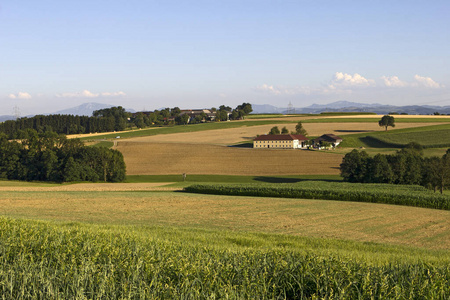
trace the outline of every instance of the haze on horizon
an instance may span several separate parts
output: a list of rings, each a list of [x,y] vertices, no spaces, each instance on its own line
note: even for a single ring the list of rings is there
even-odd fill
[[[106,103],[141,110],[150,110],[163,107],[198,108],[218,106],[222,104],[233,106],[246,102],[284,107],[290,102],[296,107],[305,107],[315,103],[320,104],[343,100],[365,103],[375,103],[398,105],[450,105],[450,17],[450,1],[438,1],[252,1],[159,1],[105,1],[5,0],[0,5],[0,115],[13,114],[14,106],[18,107],[23,115],[56,111],[88,102]]]

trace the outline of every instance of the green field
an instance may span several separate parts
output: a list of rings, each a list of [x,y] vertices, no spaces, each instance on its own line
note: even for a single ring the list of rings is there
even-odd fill
[[[54,299],[91,298],[162,298],[166,299],[183,298],[207,299],[212,298],[263,298],[267,299],[290,298],[386,298],[411,296],[430,299],[446,298],[449,294],[450,257],[445,253],[404,248],[339,242],[335,241],[295,238],[262,234],[239,234],[221,231],[185,230],[166,228],[101,227],[96,225],[60,224],[41,222],[0,219],[0,239],[2,247],[0,281],[0,293],[7,298],[50,298]]]
[[[304,120],[302,120],[302,123],[350,123],[348,122],[355,123],[378,123],[382,116],[379,118],[370,117],[366,118],[354,118],[350,117],[342,118],[315,118]],[[439,122],[445,123],[449,123],[450,119],[446,118],[423,118],[417,117],[419,118],[396,118],[394,123],[435,123]]]
[[[340,147],[347,148],[357,148],[361,147],[372,148],[397,148],[395,146],[401,146],[413,141],[423,143],[429,147],[443,147],[441,146],[450,144],[450,138],[449,134],[450,130],[450,124],[443,124],[441,125],[435,125],[420,127],[400,129],[390,129],[386,131],[353,134],[345,135],[345,139],[340,145]],[[393,145],[384,141],[399,141]]]

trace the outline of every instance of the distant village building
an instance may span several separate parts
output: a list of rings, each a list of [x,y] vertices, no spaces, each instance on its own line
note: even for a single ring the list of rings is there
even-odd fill
[[[278,135],[263,135],[256,137],[253,141],[253,148],[269,148],[288,149],[292,149],[305,148],[308,140],[305,136],[301,135],[288,134]]]
[[[215,120],[216,114],[210,110],[208,109],[184,109],[186,110],[181,110],[180,115],[179,113],[180,116],[186,114],[190,117],[189,120],[195,119],[195,117],[200,116],[205,116],[206,118],[207,119],[213,121]]]
[[[330,144],[333,148],[339,145],[343,140],[342,138],[333,134],[325,134],[315,139],[314,138],[313,143],[314,147],[318,147],[320,148],[322,146],[323,142],[326,142]]]

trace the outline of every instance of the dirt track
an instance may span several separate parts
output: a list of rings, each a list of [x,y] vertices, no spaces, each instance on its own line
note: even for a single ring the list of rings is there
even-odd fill
[[[80,183],[78,184],[68,184],[57,186],[41,186],[43,187],[35,186],[0,186],[0,191],[23,191],[28,192],[39,191],[41,192],[46,191],[56,191],[60,192],[73,191],[164,191],[168,191],[179,190],[180,188],[163,187],[171,183]]]

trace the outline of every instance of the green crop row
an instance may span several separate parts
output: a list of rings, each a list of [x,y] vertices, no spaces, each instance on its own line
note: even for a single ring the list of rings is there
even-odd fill
[[[293,198],[316,199],[380,203],[450,210],[450,196],[438,194],[419,186],[404,186],[398,185],[376,184],[339,183],[333,182],[307,181],[294,184],[234,184],[210,185],[206,184],[189,186],[183,189],[187,192],[207,194],[247,196],[272,197]]]
[[[408,263],[390,263],[377,266],[331,255],[322,258],[312,252],[302,253],[289,250],[251,249],[238,250],[186,244],[180,236],[171,240],[163,240],[150,236],[144,237],[130,232],[118,234],[116,231],[76,225],[58,225],[44,222],[13,220],[0,218],[0,293],[4,299],[210,299],[307,299],[447,299],[450,295],[450,265],[426,262]]]

